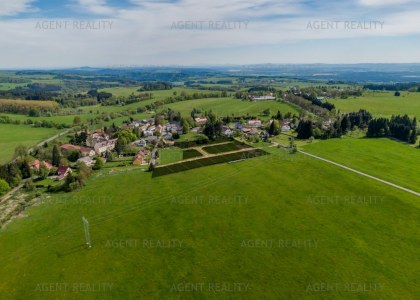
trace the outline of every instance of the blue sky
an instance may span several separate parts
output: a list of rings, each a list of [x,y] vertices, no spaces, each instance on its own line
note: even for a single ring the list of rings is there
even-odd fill
[[[184,0],[0,0],[0,23],[2,30],[0,37],[0,68],[49,68],[91,66],[192,65],[277,63],[363,63],[420,62],[420,21],[420,0],[358,0],[338,1],[304,0],[261,0],[257,1],[239,0],[216,0],[208,1]]]

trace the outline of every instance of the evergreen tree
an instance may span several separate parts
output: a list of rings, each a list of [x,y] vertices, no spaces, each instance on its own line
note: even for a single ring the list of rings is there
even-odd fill
[[[61,158],[61,154],[57,145],[54,145],[52,153],[52,164],[57,167],[59,167]]]
[[[349,131],[351,127],[351,123],[349,118],[348,115],[344,115],[341,121],[341,130],[343,134],[345,134]]]
[[[297,138],[300,139],[307,139],[313,136],[313,125],[311,120],[301,120],[299,123],[297,130]]]

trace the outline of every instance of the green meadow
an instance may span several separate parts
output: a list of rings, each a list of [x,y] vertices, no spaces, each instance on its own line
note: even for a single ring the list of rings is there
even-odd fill
[[[279,299],[417,299],[419,294],[417,261],[420,242],[419,198],[383,184],[300,154],[291,156],[282,149],[267,148],[272,154],[235,163],[211,166],[155,178],[140,169],[111,173],[104,169],[89,180],[86,187],[76,193],[52,195],[37,206],[27,209],[24,217],[16,220],[0,231],[0,298],[9,299]],[[83,215],[89,220],[92,248],[86,250],[82,219]],[[86,286],[101,285],[100,289],[86,291]]]
[[[416,116],[419,120],[420,116],[420,93],[401,92],[401,96],[394,96],[394,92],[381,92],[365,92],[365,96],[354,98],[342,99],[328,100],[332,103],[342,112],[352,112],[357,111],[360,109],[365,109],[375,117],[389,117],[393,115],[402,115],[406,114],[412,117]]]
[[[308,152],[347,166],[366,173],[416,191],[420,193],[420,180],[419,169],[420,149],[411,147],[406,144],[385,138],[378,139],[360,138],[352,138],[347,137],[340,139],[331,139],[304,146],[303,150]]]
[[[207,99],[189,100],[171,104],[165,105],[173,110],[181,112],[182,115],[190,115],[193,108],[200,109],[204,112],[211,110],[219,116],[225,116],[230,115],[240,116],[248,114],[258,116],[266,109],[270,109],[270,116],[264,116],[263,119],[268,119],[279,110],[284,114],[288,112],[295,114],[299,114],[299,112],[293,107],[285,103],[274,101],[261,101],[257,102],[243,101],[232,98],[209,98]]]
[[[61,131],[53,128],[35,128],[30,126],[24,125],[4,124],[0,124],[0,163],[4,163],[12,159],[16,146],[22,144],[28,147],[28,148],[35,145],[40,142],[60,132]]]

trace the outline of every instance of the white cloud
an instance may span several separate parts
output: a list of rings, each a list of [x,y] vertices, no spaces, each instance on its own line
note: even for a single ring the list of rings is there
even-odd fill
[[[27,12],[34,11],[34,8],[30,5],[35,1],[33,0],[0,0],[0,16],[13,16],[18,14]]]
[[[109,6],[107,6],[106,0],[77,0],[77,5],[76,3],[77,8],[83,11],[84,12],[86,12],[94,14],[106,15],[110,15],[115,13],[115,9],[114,9]]]
[[[364,6],[381,6],[394,5],[405,4],[411,2],[415,2],[411,0],[359,0],[359,3]]]
[[[302,6],[299,2],[266,0],[260,1],[234,0],[228,2],[221,0],[205,1],[184,0],[174,3],[142,1],[140,6],[128,9],[117,9],[107,6],[105,1],[91,0],[79,0],[78,4],[93,12],[112,16],[112,30],[79,30],[69,29],[41,30],[35,28],[37,20],[32,19],[0,21],[2,32],[0,36],[1,53],[0,58],[0,66],[5,67],[21,66],[48,67],[61,66],[102,65],[181,64],[228,63],[240,60],[244,63],[255,62],[256,60],[269,62],[273,58],[285,58],[282,52],[267,54],[264,49],[284,47],[290,49],[289,54],[298,58],[316,61],[319,57],[317,53],[308,51],[308,41],[343,41],[352,39],[374,37],[393,37],[407,35],[420,35],[420,26],[417,21],[420,11],[416,10],[377,16],[372,21],[380,19],[384,27],[369,30],[345,29],[342,22],[340,28],[331,30],[307,30],[308,22],[316,20],[333,20],[336,15],[328,11],[316,12]],[[222,20],[249,21],[246,28],[231,30],[193,30],[171,29],[173,22],[182,21],[220,21]],[[356,21],[365,18],[349,11],[344,21]],[[292,16],[287,18],[271,19],[265,17],[280,14]],[[346,59],[352,56],[342,52],[337,54]],[[365,39],[366,45],[375,46],[371,39]],[[320,54],[334,51],[325,48]],[[305,51],[309,52],[310,57],[301,55]],[[361,52],[351,55],[365,55]],[[244,52],[252,55],[245,56]]]

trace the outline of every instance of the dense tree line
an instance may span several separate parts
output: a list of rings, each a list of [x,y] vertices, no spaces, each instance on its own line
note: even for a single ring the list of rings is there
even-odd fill
[[[367,134],[368,137],[393,137],[402,141],[408,142],[413,144],[416,142],[417,134],[417,122],[416,118],[410,119],[407,115],[401,116],[392,116],[391,119],[384,118],[372,119],[369,123]]]
[[[204,128],[203,132],[210,140],[214,140],[222,136],[222,125],[223,125],[222,121],[217,118],[215,114],[210,111],[207,115],[207,122]]]
[[[60,106],[56,102],[50,101],[40,101],[18,100],[0,100],[0,112],[18,114],[24,114],[28,115],[31,111],[35,111],[40,114],[43,113],[53,112],[57,112]]]
[[[287,94],[285,100],[286,100],[300,107],[305,110],[317,115],[320,116],[328,114],[329,110],[326,109],[320,106],[312,104],[312,102],[301,97],[293,95],[294,94]]]
[[[353,112],[343,115],[349,120],[350,124],[350,128],[353,129],[357,126],[357,127],[362,129],[367,128],[367,127],[369,123],[372,118],[372,115],[364,109],[361,109],[357,112]]]
[[[296,130],[297,132],[297,138],[300,139],[307,139],[313,136],[313,124],[312,120],[301,120]]]
[[[386,91],[405,91],[420,92],[420,85],[419,83],[411,82],[407,82],[405,83],[384,84],[365,84],[363,87],[364,89]]]
[[[314,94],[303,94],[302,97],[307,100],[311,101],[312,104],[315,105],[319,106],[326,109],[330,111],[335,108],[334,104],[332,104],[328,102],[323,102],[317,98],[318,97]]]
[[[141,92],[144,91],[163,90],[169,90],[173,88],[173,84],[168,82],[146,82],[148,83],[144,83],[142,87],[137,91]]]

